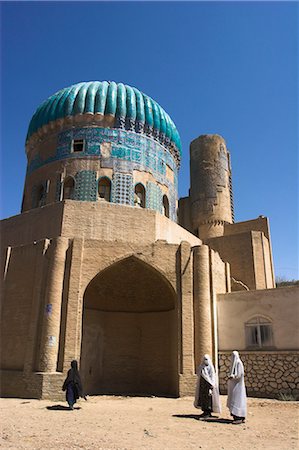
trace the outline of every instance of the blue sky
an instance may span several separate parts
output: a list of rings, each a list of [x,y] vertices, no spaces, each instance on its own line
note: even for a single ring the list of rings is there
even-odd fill
[[[201,134],[218,133],[224,137],[231,152],[236,221],[251,219],[263,214],[270,218],[270,222],[276,275],[298,279],[298,3],[292,2],[127,2],[2,2],[2,54],[1,104],[2,150],[2,217],[19,214],[26,167],[24,142],[30,118],[40,103],[57,90],[80,81],[100,80],[113,80],[135,86],[155,99],[171,116],[180,132],[183,148],[183,158],[179,181],[179,196],[187,196],[189,185],[189,142]]]

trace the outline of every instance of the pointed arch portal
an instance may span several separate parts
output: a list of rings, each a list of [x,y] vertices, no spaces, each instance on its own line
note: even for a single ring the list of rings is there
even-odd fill
[[[178,325],[176,295],[174,290],[166,278],[159,272],[151,266],[134,257],[130,257],[114,264],[97,275],[87,286],[84,296],[84,302],[81,359],[81,369],[85,391],[90,394],[112,394],[155,395],[178,396]]]

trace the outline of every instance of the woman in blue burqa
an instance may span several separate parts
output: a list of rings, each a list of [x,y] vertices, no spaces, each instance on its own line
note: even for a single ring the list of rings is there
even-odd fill
[[[87,400],[83,392],[83,388],[80,375],[78,369],[78,364],[76,360],[71,361],[71,367],[68,371],[67,376],[63,384],[62,390],[66,392],[66,400],[68,404],[70,409],[73,410],[75,402],[81,397]]]

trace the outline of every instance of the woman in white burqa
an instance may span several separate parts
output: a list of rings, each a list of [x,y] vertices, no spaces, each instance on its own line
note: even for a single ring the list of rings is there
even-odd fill
[[[201,418],[206,418],[211,417],[212,412],[220,413],[221,409],[218,386],[218,382],[214,367],[211,360],[210,356],[206,354],[203,358],[202,363],[198,366],[197,373],[198,379],[196,388],[194,406],[203,410],[203,415],[202,413]]]
[[[231,358],[231,364],[228,383],[228,392],[227,405],[234,420],[233,421],[234,424],[240,424],[245,422],[246,413],[247,407],[246,391],[244,379],[244,367],[242,362],[237,351],[233,351]]]

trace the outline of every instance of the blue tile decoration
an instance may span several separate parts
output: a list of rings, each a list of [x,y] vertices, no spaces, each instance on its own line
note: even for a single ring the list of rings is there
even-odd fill
[[[125,130],[97,127],[82,127],[65,130],[58,135],[58,144],[55,155],[43,161],[38,156],[28,165],[27,176],[42,166],[57,161],[77,159],[97,159],[100,163],[100,167],[112,169],[114,175],[112,181],[112,193],[111,202],[134,205],[134,193],[133,184],[120,182],[124,179],[133,179],[133,171],[137,170],[150,173],[158,183],[167,186],[169,203],[170,218],[176,222],[176,213],[178,168],[172,154],[158,142],[149,137]],[[97,185],[95,172],[89,171],[83,171],[76,174],[75,179],[75,185],[74,200],[97,201]],[[147,196],[146,207],[162,212],[162,196],[160,187],[156,183],[151,182]],[[72,143],[73,139],[84,139],[85,145],[83,152],[72,152]],[[111,142],[111,155],[107,158],[101,157],[101,146],[102,142]],[[56,186],[56,201],[60,200],[62,186],[59,179]],[[174,182],[170,181],[166,174],[167,164],[174,172]],[[123,177],[119,174],[126,174],[132,177]],[[120,192],[120,186],[125,189],[123,193]],[[130,195],[127,189],[131,189]]]
[[[164,146],[168,147],[179,159],[181,154],[181,144],[179,134],[173,122],[169,116],[160,105],[151,98],[137,89],[121,83],[109,82],[90,81],[92,82],[82,82],[63,89],[51,96],[38,107],[30,122],[27,135],[26,142],[36,132],[42,127],[58,119],[85,113],[107,115],[115,117],[115,128],[126,128],[153,137]]]
[[[162,191],[160,187],[156,184],[150,181],[147,182],[146,191],[146,208],[152,209],[162,213]]]
[[[134,206],[134,196],[133,177],[131,174],[123,173],[117,172],[119,173],[114,173],[113,177],[112,186],[112,192],[111,199],[113,203],[129,205]]]
[[[52,162],[69,158],[83,158],[96,156],[101,157],[100,145],[104,142],[112,142],[112,148],[111,157],[128,160],[143,166],[143,170],[149,171],[164,175],[166,174],[166,164],[176,173],[178,169],[175,160],[171,153],[160,144],[149,137],[137,135],[136,133],[124,130],[96,127],[79,128],[67,130],[59,134],[58,139],[58,146],[56,150],[56,154],[44,160],[41,159],[39,155],[32,159],[27,168],[27,174],[30,174],[41,167]],[[85,139],[85,147],[84,152],[72,152],[72,139]]]
[[[84,170],[79,172],[75,176],[75,181],[74,200],[85,201],[97,201],[97,181],[96,172],[91,170]]]

